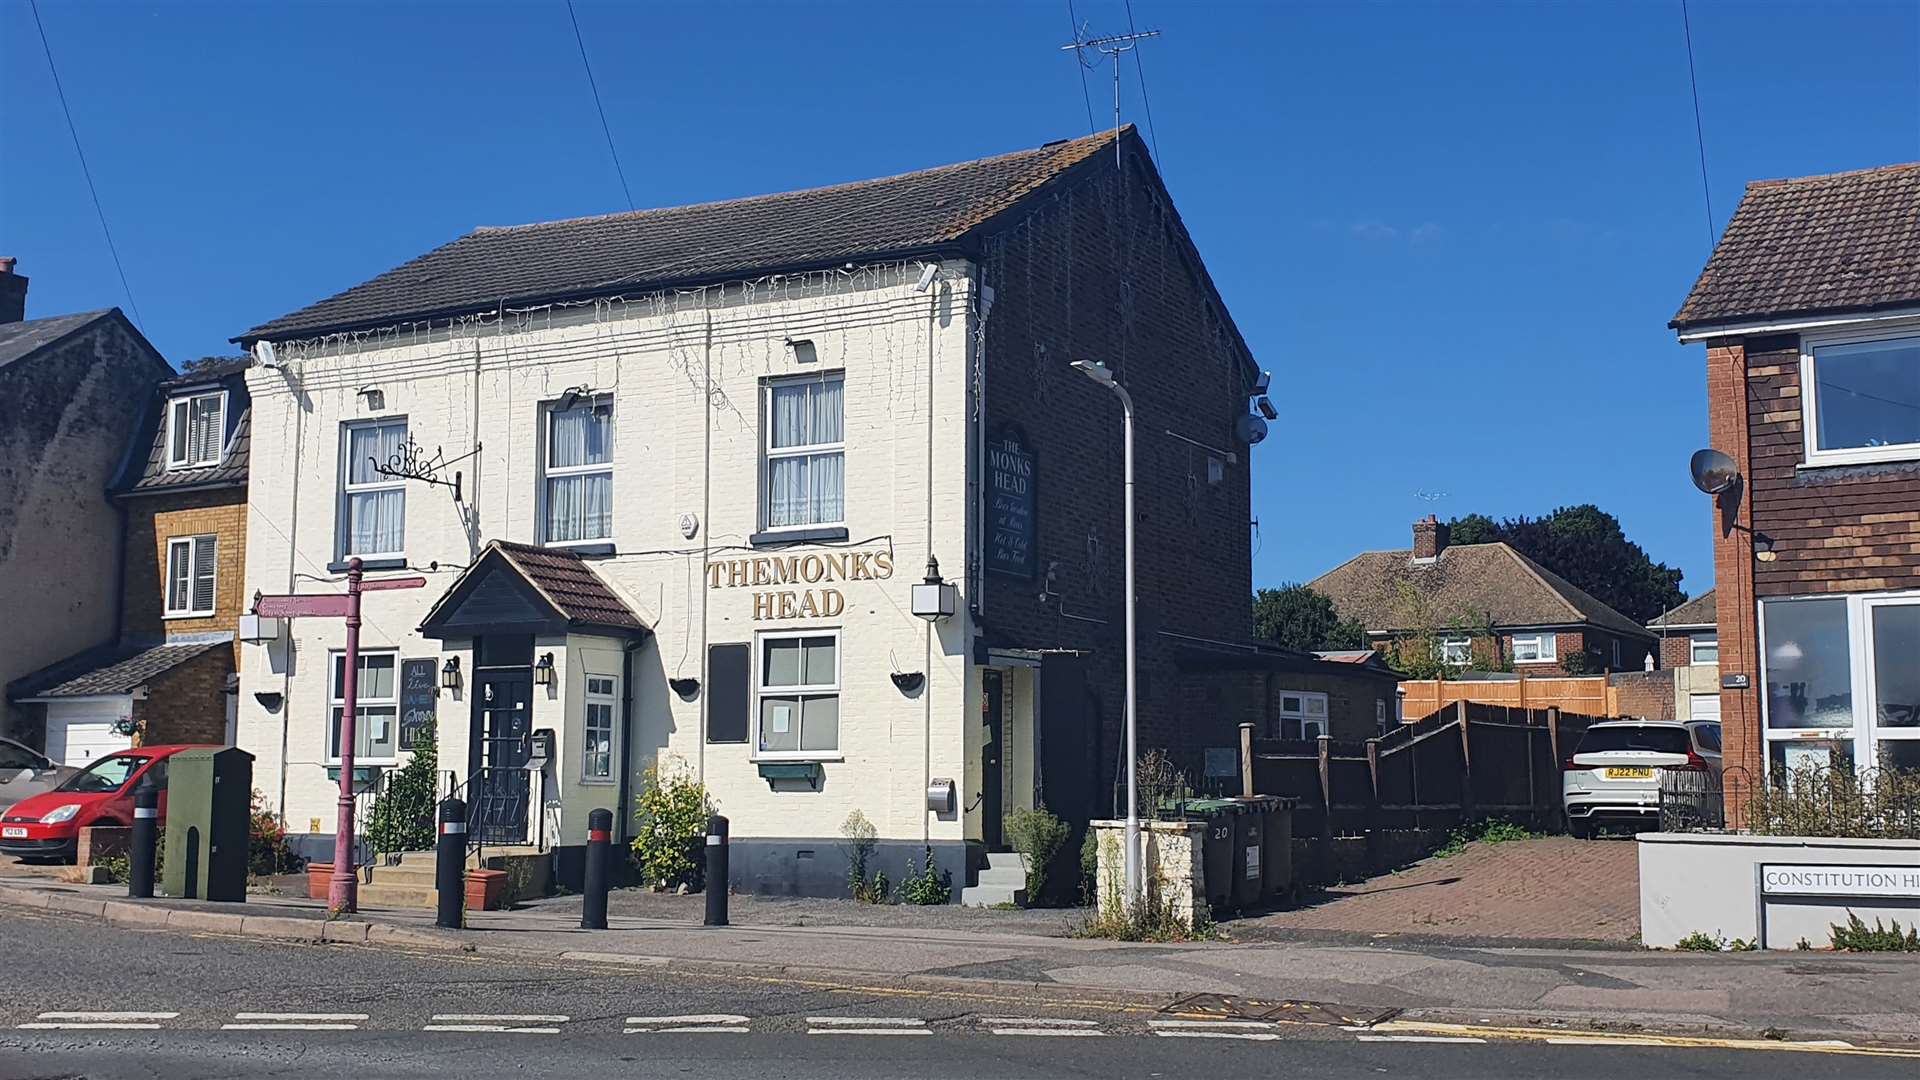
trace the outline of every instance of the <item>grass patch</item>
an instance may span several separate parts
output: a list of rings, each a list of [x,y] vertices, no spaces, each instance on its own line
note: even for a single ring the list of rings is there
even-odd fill
[[[1475,843],[1491,844],[1539,838],[1543,835],[1516,823],[1500,819],[1485,819],[1453,830],[1446,842],[1432,854],[1436,858],[1448,858],[1462,853]]]

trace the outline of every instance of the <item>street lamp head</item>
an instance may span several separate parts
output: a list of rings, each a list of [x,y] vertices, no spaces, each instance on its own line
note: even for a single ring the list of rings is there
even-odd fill
[[[1113,373],[1102,363],[1083,359],[1071,361],[1070,366],[1096,382],[1108,386],[1114,385]]]

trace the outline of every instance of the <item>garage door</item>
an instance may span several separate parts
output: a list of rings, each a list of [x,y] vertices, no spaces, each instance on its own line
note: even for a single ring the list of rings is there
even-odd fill
[[[1690,720],[1720,722],[1720,698],[1718,694],[1691,694],[1690,707]]]
[[[120,718],[120,708],[117,702],[78,702],[74,703],[52,703],[47,706],[46,750],[48,757],[58,763],[78,768],[112,752],[129,748],[131,741],[129,736],[117,734],[113,728]]]

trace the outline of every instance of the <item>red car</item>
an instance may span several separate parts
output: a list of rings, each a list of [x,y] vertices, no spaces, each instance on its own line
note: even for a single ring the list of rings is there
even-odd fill
[[[92,826],[131,826],[133,816],[135,787],[148,776],[161,790],[160,813],[164,822],[167,758],[185,750],[211,748],[194,745],[169,745],[136,748],[111,754],[96,761],[49,792],[28,798],[6,809],[0,819],[0,854],[26,858],[74,860],[80,829]]]

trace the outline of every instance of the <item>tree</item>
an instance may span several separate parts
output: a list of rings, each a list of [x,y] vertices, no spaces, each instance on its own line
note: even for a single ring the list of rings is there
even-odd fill
[[[1253,598],[1253,615],[1255,635],[1286,647],[1305,651],[1364,648],[1367,644],[1365,628],[1356,621],[1341,619],[1329,598],[1302,584],[1286,584],[1279,589],[1260,589]]]
[[[1687,599],[1680,587],[1683,571],[1652,560],[1641,547],[1626,538],[1617,518],[1592,504],[1557,508],[1543,518],[1518,517],[1497,521],[1483,514],[1469,514],[1449,522],[1451,544],[1464,544],[1502,541],[1634,621],[1643,624]]]

